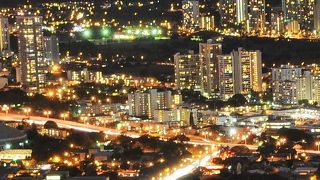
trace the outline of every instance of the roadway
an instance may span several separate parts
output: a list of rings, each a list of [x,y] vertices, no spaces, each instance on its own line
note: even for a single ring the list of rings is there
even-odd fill
[[[92,132],[103,132],[108,135],[120,135],[122,134],[130,137],[135,138],[139,137],[145,133],[141,134],[134,132],[121,132],[120,130],[109,128],[97,126],[71,121],[59,119],[42,117],[38,116],[28,116],[30,120],[25,120],[26,122],[33,123],[41,125],[45,124],[48,121],[54,121],[59,127],[69,129],[73,129],[81,131]],[[233,147],[234,146],[245,146],[249,148],[251,150],[255,150],[259,147],[257,145],[239,144],[234,143],[230,143],[211,141],[204,138],[200,138],[195,136],[188,136],[190,139],[189,144],[202,145],[212,146],[213,145],[217,146],[217,145]],[[15,121],[20,122],[27,117],[27,116],[19,114],[12,114],[0,113],[0,121]],[[301,153],[320,154],[320,151],[308,150],[299,150],[297,151]],[[164,136],[159,138],[165,140],[169,138]]]

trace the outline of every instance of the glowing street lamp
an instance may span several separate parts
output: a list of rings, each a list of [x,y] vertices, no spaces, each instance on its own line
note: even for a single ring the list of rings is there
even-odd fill
[[[2,111],[6,111],[5,112],[7,116],[9,110],[9,106],[7,105],[3,105],[2,107]]]
[[[67,113],[61,113],[60,117],[64,119],[62,120],[66,120],[67,117],[69,117],[69,114]]]
[[[50,116],[52,112],[50,110],[46,110],[45,109],[44,114],[48,119],[49,117]]]
[[[23,109],[24,112],[24,114],[25,112],[28,117],[31,111],[31,108],[29,107],[27,107]]]
[[[248,136],[247,135],[243,135],[242,138],[243,141],[244,139],[244,143],[247,144],[247,140]]]

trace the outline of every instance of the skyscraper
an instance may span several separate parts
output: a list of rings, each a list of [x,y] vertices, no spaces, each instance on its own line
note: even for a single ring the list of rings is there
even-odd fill
[[[315,11],[315,0],[282,0],[282,9],[284,13],[285,19],[285,23],[289,23],[292,21],[297,21],[299,24],[301,29],[310,31],[314,29],[314,14],[317,14],[313,11]]]
[[[221,21],[221,26],[224,27],[229,27],[235,25],[237,23],[236,8],[236,4],[235,0],[220,0],[218,4],[218,8],[220,13]]]
[[[207,97],[210,97],[218,87],[218,81],[219,83],[218,76],[218,60],[217,56],[222,54],[222,44],[212,43],[214,42],[210,39],[205,43],[200,43],[199,46],[199,58],[200,68],[201,86],[201,90],[203,95]]]
[[[46,78],[46,74],[48,70],[47,64],[44,57],[44,42],[42,28],[42,17],[38,16],[31,16],[27,15],[23,16],[17,16],[18,34],[18,46],[19,54],[18,58],[20,63],[21,69],[21,83],[31,91],[39,91],[45,84]]]
[[[45,36],[44,39],[44,44],[45,60],[48,65],[57,64],[59,64],[60,58],[59,50],[59,46],[58,37],[55,35],[51,35],[49,36]]]
[[[199,61],[199,55],[194,53],[193,51],[188,51],[188,53],[182,54],[178,53],[174,55],[175,73],[175,80],[176,88],[179,89],[187,89],[200,90],[200,79],[201,81],[199,74],[200,74]]]
[[[320,33],[320,0],[315,0],[314,16],[314,29],[318,32],[316,33]]]
[[[236,0],[236,12],[237,22],[238,24],[245,23],[248,18],[248,7],[247,9],[248,4],[247,0]]]
[[[8,18],[0,16],[0,56],[6,55],[10,50],[10,40],[9,27]]]
[[[293,104],[297,102],[297,84],[296,82],[299,77],[301,77],[303,73],[302,68],[288,65],[282,65],[281,67],[277,68],[272,68],[272,84],[273,100],[276,102],[287,104]],[[299,85],[302,86],[304,85]]]
[[[231,55],[219,55],[218,58],[218,63],[219,81],[219,93],[221,98],[225,100],[229,99],[230,98],[235,94],[234,87],[234,78],[233,59]]]
[[[183,19],[183,28],[188,31],[192,32],[197,28],[199,28],[200,18],[199,5],[199,1],[197,0],[184,0],[182,1]]]
[[[250,93],[251,90],[258,92],[262,91],[262,74],[261,55],[261,51],[257,50],[258,51],[247,51],[242,48],[238,48],[238,50],[232,52],[232,56],[234,64],[234,74],[235,80],[234,78],[235,93],[238,94],[246,94]]]
[[[248,1],[248,31],[263,31],[265,28],[266,15],[265,10],[265,0],[252,0]]]

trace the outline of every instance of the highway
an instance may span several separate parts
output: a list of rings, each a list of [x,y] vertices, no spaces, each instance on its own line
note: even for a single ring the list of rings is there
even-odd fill
[[[134,138],[140,137],[140,136],[144,134],[140,134],[135,132],[128,132],[122,133],[120,130],[103,127],[86,124],[81,123],[77,122],[58,119],[53,118],[49,118],[37,116],[29,116],[29,120],[26,120],[26,122],[38,124],[42,125],[46,123],[48,120],[53,121],[60,127],[68,129],[73,129],[81,131],[92,132],[104,132],[105,134],[112,135],[121,135],[121,134]],[[191,137],[187,136],[190,138],[189,144],[204,145],[212,146],[213,145],[230,146],[228,147],[239,146],[245,146],[249,148],[251,150],[255,150],[259,147],[256,145],[238,144],[232,143],[228,143],[212,141],[202,138],[190,136]],[[16,114],[12,114],[0,113],[0,121],[16,121],[20,122],[28,116]],[[308,150],[299,150],[297,151],[301,153],[320,154],[320,151]],[[168,137],[159,137],[162,139],[168,139]]]
[[[114,129],[85,124],[77,122],[58,119],[35,116],[27,116],[30,118],[25,122],[33,123],[41,125],[45,124],[48,120],[53,121],[61,128],[72,129],[89,132],[103,132],[109,135],[119,135],[123,134],[133,138],[141,137],[139,136],[143,135],[138,133],[132,132],[128,132],[122,133],[121,131]],[[216,157],[219,153],[217,150],[214,154],[206,155],[204,157],[200,158],[196,161],[177,170],[173,172],[168,176],[163,179],[177,179],[181,177],[191,173],[195,169],[200,166],[206,165],[212,157]],[[228,143],[211,141],[203,138],[196,137],[190,136],[189,144],[204,145],[212,146],[213,145],[217,146],[217,145],[233,147],[234,146],[246,146],[251,150],[255,150],[259,147],[255,145],[240,144]],[[27,117],[25,115],[0,113],[0,121],[15,121],[20,122]],[[301,153],[320,154],[320,151],[308,150],[297,150]],[[166,140],[169,138],[167,137],[160,137],[161,139]]]

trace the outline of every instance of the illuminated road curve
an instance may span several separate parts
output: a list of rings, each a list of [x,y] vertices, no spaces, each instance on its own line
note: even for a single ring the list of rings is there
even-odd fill
[[[46,123],[48,121],[54,121],[59,127],[69,129],[73,129],[82,131],[93,132],[98,132],[102,131],[106,134],[113,135],[121,135],[121,131],[114,129],[102,127],[86,124],[76,122],[72,121],[50,118],[35,116],[30,116],[29,120],[26,120],[26,122],[29,122],[42,125]],[[3,113],[0,113],[0,120],[5,121],[23,121],[21,120],[27,117],[25,115],[9,114],[7,115]],[[126,135],[135,138],[141,136],[137,133],[131,132],[126,132]]]
[[[219,153],[219,151],[216,151],[216,152],[210,155],[207,155],[188,165],[186,165],[186,166],[176,170],[171,174],[163,179],[168,180],[175,180],[184,176],[188,174],[192,173],[193,170],[201,166],[204,166],[208,164],[212,158],[217,157]]]
[[[58,119],[35,116],[30,116],[29,115],[30,119],[25,121],[29,122],[42,125],[46,123],[48,120],[53,121],[60,127],[64,128],[90,132],[99,132],[101,131],[109,135],[119,135],[123,134],[130,137],[135,138],[139,137],[144,134],[141,134],[133,132],[128,132],[122,133],[120,130],[102,127],[76,122]],[[237,144],[231,143],[226,143],[220,142],[210,141],[206,139],[201,139],[194,137],[190,136],[190,141],[186,143],[200,145],[206,145],[210,146],[219,144],[223,146],[227,146],[231,147],[236,146],[242,145],[240,146],[245,146],[252,150],[256,150],[258,146],[254,145]],[[24,115],[14,114],[10,114],[0,113],[0,120],[5,121],[23,121],[21,120],[27,117]],[[298,152],[302,152],[314,154],[320,154],[320,151],[308,150],[298,150]],[[164,139],[166,138],[161,138]]]

